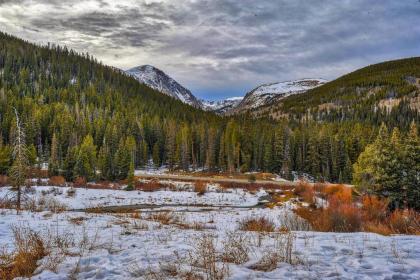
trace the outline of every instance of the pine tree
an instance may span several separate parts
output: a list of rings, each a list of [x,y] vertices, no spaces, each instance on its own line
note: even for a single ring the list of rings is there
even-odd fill
[[[12,162],[12,154],[11,149],[8,145],[4,145],[3,142],[1,134],[0,137],[0,174],[6,174],[10,167]]]
[[[416,124],[412,121],[410,128],[407,138],[404,144],[404,161],[403,163],[405,172],[402,183],[406,189],[407,195],[407,202],[408,206],[414,208],[418,210],[420,209],[420,141]]]
[[[153,162],[156,168],[157,167],[161,166],[161,160],[160,151],[160,147],[159,142],[155,142],[154,146],[153,144],[152,156]]]
[[[21,208],[21,189],[24,184],[26,179],[28,166],[27,151],[25,135],[22,124],[19,117],[16,108],[15,111],[16,125],[15,130],[13,150],[13,164],[10,170],[10,175],[12,182],[13,187],[17,193],[17,200],[16,207],[18,213]]]
[[[118,149],[114,157],[115,167],[114,175],[116,179],[121,180],[126,179],[128,175],[130,166],[130,163],[132,163],[132,159],[128,148],[125,143],[124,139],[121,139]]]
[[[134,165],[133,161],[131,161],[127,177],[127,190],[133,190],[134,188],[134,174],[135,170],[134,169]]]
[[[58,154],[58,140],[56,134],[57,133],[54,133],[51,142],[51,150],[48,167],[48,171],[51,177],[52,176],[57,175],[59,174],[60,166],[60,162]]]
[[[96,147],[93,142],[93,139],[91,135],[87,135],[84,139],[78,150],[76,162],[74,168],[74,176],[87,178],[85,180],[91,180],[95,179],[96,175]]]

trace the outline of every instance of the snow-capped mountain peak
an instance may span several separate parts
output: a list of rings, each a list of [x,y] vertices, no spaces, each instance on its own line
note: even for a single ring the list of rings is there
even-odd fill
[[[153,66],[149,65],[144,65],[132,68],[126,71],[126,73],[132,76],[140,82],[145,84],[150,87],[154,89],[170,96],[192,106],[197,108],[201,108],[202,106],[201,102],[187,89],[181,85],[176,81],[172,78],[159,69]]]
[[[254,109],[266,105],[271,104],[281,99],[291,95],[296,94],[302,93],[313,88],[320,86],[326,83],[327,81],[323,79],[318,78],[316,79],[304,79],[266,84],[257,87],[251,91],[247,93],[242,101],[238,105],[235,109],[234,108],[235,113],[240,112],[245,110]]]

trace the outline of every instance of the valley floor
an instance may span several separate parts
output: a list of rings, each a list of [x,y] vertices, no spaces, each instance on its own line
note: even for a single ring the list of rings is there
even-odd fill
[[[420,237],[403,235],[383,236],[371,233],[325,233],[309,231],[306,224],[293,214],[294,201],[290,201],[271,209],[258,206],[258,202],[265,198],[266,191],[250,192],[239,189],[221,189],[216,185],[209,186],[208,191],[202,195],[197,194],[189,183],[173,182],[175,189],[151,192],[114,190],[74,189],[63,187],[35,186],[26,196],[37,203],[39,212],[24,211],[18,215],[12,210],[0,209],[0,250],[6,251],[14,249],[13,234],[16,229],[33,229],[46,239],[49,255],[40,260],[33,279],[231,279],[420,279]],[[272,232],[257,232],[240,230],[240,225],[247,219],[264,217],[275,224],[276,230]],[[142,204],[159,206],[126,213],[108,213],[100,211],[102,206],[118,206]],[[9,188],[0,188],[0,198],[9,193]],[[97,208],[94,213],[81,210],[84,208]],[[55,207],[65,211],[57,213],[50,212]],[[296,229],[289,232],[286,227]]]

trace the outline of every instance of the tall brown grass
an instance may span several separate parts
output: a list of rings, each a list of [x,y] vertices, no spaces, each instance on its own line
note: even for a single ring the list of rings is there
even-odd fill
[[[43,240],[38,233],[28,228],[16,226],[12,228],[14,239],[14,244],[15,250],[12,252],[3,251],[0,255],[0,278],[6,280],[13,279],[19,277],[31,277],[37,266],[37,261],[47,255]]]

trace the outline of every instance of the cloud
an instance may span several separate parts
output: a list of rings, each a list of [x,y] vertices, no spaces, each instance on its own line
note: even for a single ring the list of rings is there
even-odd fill
[[[0,1],[0,25],[3,31],[40,43],[52,42],[66,45],[79,51],[89,52],[105,63],[126,69],[141,64],[152,64],[162,69],[200,96],[218,98],[223,95],[230,96],[242,94],[259,84],[303,77],[321,77],[332,79],[370,63],[402,57],[419,55],[420,35],[420,3],[416,0],[399,1],[387,0],[364,1],[360,0],[327,1],[279,0],[187,0],[183,1],[165,0],[122,0],[118,1],[104,0],[69,1],[55,0],[24,0]]]

